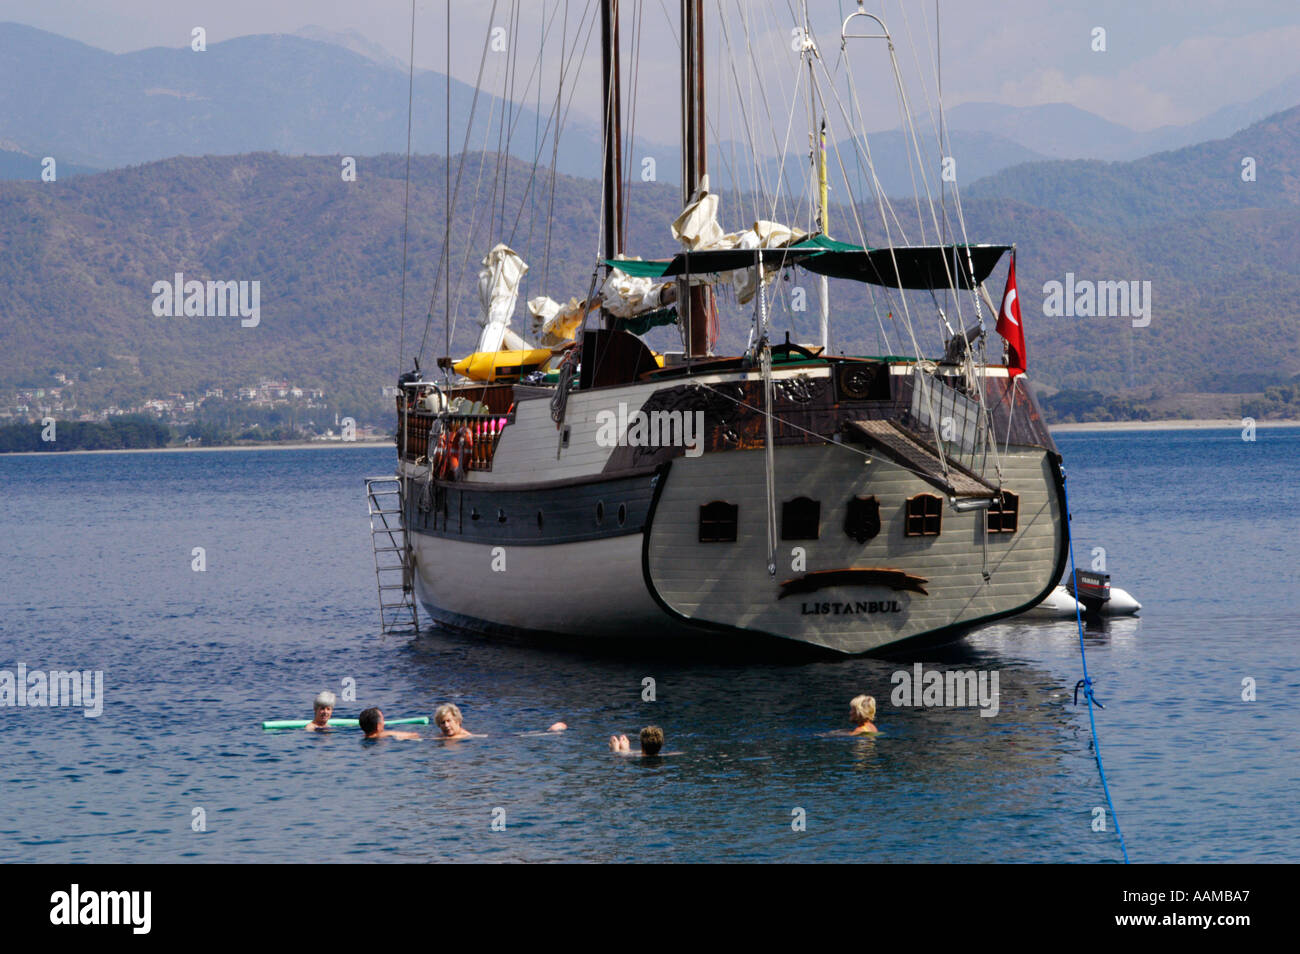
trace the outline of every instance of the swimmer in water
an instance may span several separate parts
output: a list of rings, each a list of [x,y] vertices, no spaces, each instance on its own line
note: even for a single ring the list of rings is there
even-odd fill
[[[383,712],[375,706],[361,712],[358,718],[359,724],[365,735],[365,739],[370,740],[389,738],[401,740],[412,740],[419,739],[420,735],[413,731],[401,731],[385,730]]]
[[[650,726],[642,729],[639,738],[641,749],[639,754],[643,757],[652,757],[660,755],[665,740],[664,731],[660,727]],[[626,735],[610,736],[609,744],[611,751],[623,755],[635,755],[630,749],[630,742]]]
[[[520,737],[533,737],[556,736],[560,733],[567,731],[568,727],[565,722],[556,722],[549,726],[544,730],[533,730],[517,733]]]
[[[850,701],[850,716],[856,727],[848,734],[859,735],[877,734],[878,730],[873,723],[876,711],[876,702],[873,697],[866,695],[859,695]]]
[[[336,700],[335,694],[327,690],[322,692],[314,699],[314,719],[304,727],[306,731],[320,731],[328,728],[328,723],[333,711]]]
[[[434,714],[434,721],[442,732],[444,740],[454,740],[472,737],[473,734],[463,727],[463,719],[460,709],[454,704],[448,703],[438,707]]]

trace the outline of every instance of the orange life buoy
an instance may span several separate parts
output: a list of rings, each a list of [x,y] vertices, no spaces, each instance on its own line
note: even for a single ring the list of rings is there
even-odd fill
[[[451,456],[452,479],[460,479],[472,458],[474,439],[471,428],[467,425],[463,425],[456,430],[452,443],[454,450]]]

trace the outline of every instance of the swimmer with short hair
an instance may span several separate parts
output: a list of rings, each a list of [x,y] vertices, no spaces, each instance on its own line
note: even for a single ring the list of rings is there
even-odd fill
[[[434,720],[440,729],[445,740],[455,740],[472,737],[473,734],[463,727],[463,717],[460,709],[454,704],[448,703],[440,706],[435,710]]]
[[[403,740],[415,740],[420,738],[419,733],[412,731],[401,731],[385,730],[383,713],[378,707],[371,707],[361,712],[358,718],[360,727],[364,733],[366,740],[374,740],[388,738]]]
[[[665,739],[663,729],[652,726],[641,729],[639,738],[643,755],[654,756],[659,754],[663,746]]]
[[[665,736],[663,730],[656,726],[648,726],[641,730],[639,738],[641,749],[639,754],[643,757],[652,757],[660,755],[665,741]],[[624,734],[610,736],[609,744],[612,752],[623,755],[633,755],[628,737]],[[677,753],[661,753],[665,754],[679,754]]]
[[[849,734],[854,735],[877,734],[878,730],[873,723],[876,712],[876,700],[870,695],[859,695],[850,701],[850,716],[856,727]]]
[[[335,694],[326,690],[318,694],[314,701],[314,719],[304,727],[306,731],[319,731],[327,729],[329,720],[332,715],[336,700]]]

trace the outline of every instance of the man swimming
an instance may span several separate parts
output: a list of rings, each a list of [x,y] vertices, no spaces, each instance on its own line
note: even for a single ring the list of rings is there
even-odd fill
[[[372,707],[361,712],[358,718],[360,727],[365,734],[365,740],[374,740],[388,738],[403,740],[413,740],[421,738],[418,732],[410,731],[396,731],[384,729],[384,718],[381,710],[376,707]]]
[[[314,719],[303,728],[308,731],[319,731],[328,728],[328,722],[332,715],[336,700],[335,694],[325,689],[314,699]]]

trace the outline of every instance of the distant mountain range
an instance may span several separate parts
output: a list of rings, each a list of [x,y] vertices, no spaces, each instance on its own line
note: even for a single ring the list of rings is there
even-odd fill
[[[1196,214],[1259,208],[1279,209],[1300,207],[1300,131],[1295,120],[1300,108],[1293,108],[1263,120],[1227,138],[1210,141],[1124,163],[1084,160],[1038,162],[1005,169],[970,186],[964,193],[969,198],[1003,197],[1057,211],[1085,227],[1116,228],[1141,227],[1144,223],[1188,218]]]
[[[118,55],[29,26],[0,22],[0,151],[0,178],[30,178],[31,159],[54,155],[68,175],[91,169],[109,169],[178,156],[227,155],[273,150],[287,155],[368,156],[406,150],[407,66],[362,36],[306,26],[295,35],[251,35],[211,44],[205,52],[157,47]],[[950,109],[947,119],[959,183],[965,184],[1020,163],[1044,159],[1130,159],[1229,135],[1264,117],[1300,103],[1300,73],[1250,102],[1226,107],[1195,123],[1138,132],[1066,104],[1019,107],[971,102]],[[450,81],[452,142],[449,151],[445,139],[446,76],[430,70],[415,74],[413,144],[416,153],[435,154],[501,150],[528,163],[552,164],[547,115],[481,92],[457,81]],[[554,164],[560,172],[590,179],[599,175],[601,137],[596,127],[569,115]],[[904,136],[896,130],[870,134],[876,171],[887,192],[911,191]],[[635,179],[641,157],[655,156],[659,182],[678,181],[675,121],[655,127],[663,142],[640,134],[627,153]],[[732,169],[727,142],[711,147],[711,177],[717,188],[753,188],[752,160]],[[841,157],[850,183],[863,178],[848,142],[831,158],[833,179]],[[802,177],[806,155],[795,151],[786,160],[787,173]],[[514,131],[508,142],[498,136],[504,110]],[[936,147],[922,135],[927,164],[938,163]],[[933,139],[933,122],[920,116],[916,125]],[[774,178],[779,160],[764,160],[765,177]],[[473,108],[475,120],[468,136],[464,132]]]
[[[153,48],[117,55],[28,26],[0,23],[0,137],[13,151],[96,168],[115,168],[183,155],[228,155],[270,150],[292,155],[368,155],[405,151],[407,131],[408,73],[332,43],[290,35],[247,36],[209,45],[206,50]],[[451,153],[461,153],[472,108],[475,122],[467,138],[470,150],[495,149],[503,109],[515,131],[512,153],[531,162],[538,152],[536,131],[546,129],[547,118],[483,92],[476,100],[473,87],[451,80]],[[416,152],[445,154],[447,77],[423,70],[415,75],[413,148]],[[599,133],[576,122],[569,122],[560,141],[556,168],[585,175],[599,169]],[[547,144],[543,157],[550,166],[551,148]]]
[[[383,410],[378,392],[425,342],[425,365],[443,351],[443,296],[432,284],[443,241],[443,158],[420,156],[413,161],[405,332],[400,322],[404,159],[395,155],[359,158],[357,182],[341,182],[335,158],[261,154],[176,159],[50,183],[0,182],[0,387],[41,386],[58,370],[77,377],[80,398],[129,402],[134,395],[232,385],[269,375],[328,390],[330,398]],[[1093,389],[1148,388],[1183,392],[1300,372],[1300,339],[1294,332],[1300,300],[1300,111],[1299,107],[1269,118],[1232,137],[1129,163],[1041,161],[1001,172],[965,190],[965,219],[972,241],[1018,242],[1017,268],[1032,379],[1050,386]],[[463,353],[474,340],[478,259],[497,241],[508,241],[530,264],[522,295],[585,295],[596,253],[599,190],[596,182],[558,175],[554,204],[528,164],[508,159],[502,195],[491,203],[485,186],[462,193],[452,230],[454,353]],[[243,328],[237,318],[156,317],[153,286],[179,272],[187,279],[260,282],[260,324]],[[1150,323],[1137,328],[1128,317],[1058,317],[1044,309],[1047,281],[1150,281]],[[672,253],[668,224],[681,207],[675,186],[635,182],[629,197],[628,251],[650,258]],[[835,346],[849,353],[880,353],[870,301],[864,287],[837,281],[831,290]],[[728,348],[743,344],[749,312],[729,301]],[[499,160],[492,155],[469,157],[465,181],[492,180]],[[751,196],[740,207],[723,200],[724,225],[744,225],[756,212]],[[856,241],[848,208],[832,211],[836,236]],[[811,340],[816,317],[793,315],[795,340]],[[927,351],[939,346],[936,323],[928,317],[917,328]],[[1258,158],[1258,180],[1242,182],[1240,156]],[[1005,274],[1005,265],[987,283],[996,298]],[[424,317],[433,309],[427,342]]]
[[[1145,131],[1136,131],[1069,104],[1060,103],[1023,107],[986,103],[964,103],[947,110],[947,124],[955,139],[957,131],[983,131],[1051,158],[1129,160],[1210,140],[1225,138],[1268,116],[1300,104],[1300,72],[1246,103],[1228,105],[1197,121],[1181,125],[1168,125]]]

